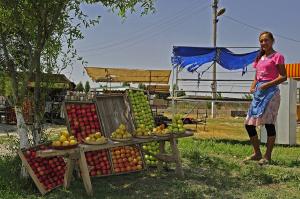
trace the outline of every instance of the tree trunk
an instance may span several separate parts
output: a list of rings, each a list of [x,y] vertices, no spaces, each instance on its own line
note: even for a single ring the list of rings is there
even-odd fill
[[[34,95],[34,118],[33,133],[33,137],[34,145],[36,145],[40,143],[41,139],[41,122],[42,116],[40,107],[41,105],[41,74],[40,57],[40,53],[36,53],[34,57],[33,56],[33,60],[35,71],[35,76]]]
[[[15,111],[17,122],[17,130],[20,140],[20,149],[24,149],[29,148],[30,145],[29,144],[28,129],[26,124],[25,123],[22,112],[21,108],[17,106],[15,106]],[[22,164],[20,173],[20,177],[23,178],[29,178],[28,173],[26,170],[25,166]]]
[[[20,149],[25,149],[29,147],[29,143],[28,130],[27,125],[26,125],[24,120],[22,111],[20,107],[16,106],[15,107],[15,111],[17,122],[17,128],[18,134],[20,138]]]

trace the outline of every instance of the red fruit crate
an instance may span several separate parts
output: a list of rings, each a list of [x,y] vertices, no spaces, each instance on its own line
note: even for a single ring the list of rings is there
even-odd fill
[[[87,164],[89,171],[89,175],[93,177],[98,177],[107,176],[112,174],[112,168],[109,155],[108,150],[103,150],[91,151],[85,152],[85,156]]]
[[[132,145],[128,146],[123,146],[110,149],[111,159],[113,167],[113,170],[114,174],[122,174],[136,172],[145,169],[145,165],[143,157],[140,148],[136,145]]]
[[[101,127],[96,105],[92,102],[77,102],[71,101],[69,102],[65,102],[64,106],[65,112],[65,117],[68,129],[70,133],[70,134],[74,135],[79,143],[82,143],[82,140],[91,134],[95,133],[96,132],[100,132],[102,135]]]
[[[23,164],[36,185],[41,194],[43,195],[52,190],[58,187],[63,185],[64,181],[64,176],[66,168],[66,163],[62,157],[52,157],[48,158],[36,157],[36,151],[49,149],[48,145],[40,145],[35,147],[24,150],[20,150],[18,153],[21,159]]]

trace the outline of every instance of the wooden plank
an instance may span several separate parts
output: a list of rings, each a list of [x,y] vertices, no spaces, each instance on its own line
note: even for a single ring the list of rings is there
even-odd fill
[[[127,129],[130,133],[134,131],[134,127],[132,118],[129,112],[128,108],[125,103],[125,99],[123,95],[102,95],[96,97],[96,106],[98,107],[100,116],[101,124],[102,124],[104,133],[106,137],[110,137],[111,133],[114,131],[122,124],[126,125]]]
[[[40,182],[32,169],[28,163],[27,160],[24,155],[22,151],[20,151],[22,150],[18,151],[18,154],[20,158],[21,159],[23,164],[31,177],[36,185],[41,194],[44,195],[48,192]]]
[[[74,149],[60,150],[50,149],[41,151],[37,151],[36,154],[37,156],[42,157],[47,157],[62,156],[66,157],[79,152],[79,148],[72,148]]]
[[[64,181],[64,187],[65,189],[69,188],[72,178],[73,174],[74,166],[76,161],[77,160],[71,157],[69,157],[68,159],[67,157],[66,172],[65,170]]]
[[[170,144],[172,152],[172,154],[175,160],[176,166],[175,172],[178,176],[179,177],[183,178],[184,177],[184,173],[182,167],[180,155],[180,153],[177,146],[176,137],[175,139],[174,137],[170,139]]]
[[[159,141],[159,154],[164,154],[165,152],[165,141],[161,141],[163,140]],[[163,161],[159,160],[158,161],[158,170],[161,171],[163,170]]]
[[[105,149],[114,148],[114,147],[130,145],[147,143],[155,141],[167,141],[171,139],[172,138],[179,138],[188,137],[193,135],[193,133],[189,132],[185,132],[187,133],[177,134],[173,134],[168,137],[159,137],[155,136],[150,138],[144,139],[133,138],[132,140],[124,142],[119,142],[110,140],[109,139],[107,144],[99,145],[91,145],[81,144],[80,143],[79,148],[82,148],[85,152],[87,151],[91,151]]]
[[[91,181],[89,174],[89,172],[87,162],[85,156],[85,152],[82,150],[80,150],[79,166],[80,168],[81,174],[85,189],[88,195],[91,196],[93,195],[93,191]]]

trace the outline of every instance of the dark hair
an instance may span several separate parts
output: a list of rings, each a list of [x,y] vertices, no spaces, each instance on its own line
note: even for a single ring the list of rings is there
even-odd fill
[[[262,35],[266,34],[273,42],[275,41],[274,37],[272,33],[267,31],[265,31],[261,33],[260,32],[259,39]],[[255,60],[255,62],[258,62],[265,53],[265,51],[261,49],[260,50]]]

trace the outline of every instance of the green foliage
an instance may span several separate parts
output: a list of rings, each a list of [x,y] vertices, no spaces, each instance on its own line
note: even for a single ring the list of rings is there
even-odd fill
[[[177,85],[173,85],[173,92],[174,90],[177,91],[176,94],[177,97],[186,96],[186,94],[184,90],[182,89],[179,90],[179,86]]]
[[[84,90],[84,88],[82,82],[80,81],[76,86],[76,91],[83,92]]]
[[[142,83],[139,83],[138,86],[139,89],[146,90],[146,85]]]
[[[158,99],[165,99],[166,100],[169,96],[170,98],[170,93],[157,93],[156,95],[155,93],[155,98]]]
[[[130,87],[130,83],[126,82],[123,82],[122,85],[124,87]]]
[[[178,139],[178,144],[182,157],[185,176],[180,179],[176,177],[174,170],[159,172],[154,169],[149,169],[142,172],[127,174],[129,175],[116,175],[105,178],[93,178],[94,198],[118,198],[123,199],[148,197],[149,198],[298,198],[300,193],[299,184],[300,177],[299,162],[293,164],[297,159],[296,155],[300,152],[298,147],[285,147],[279,146],[275,148],[274,161],[279,164],[262,167],[255,162],[247,164],[242,163],[242,159],[251,153],[251,147],[250,142],[235,140],[201,139],[190,138]],[[27,198],[87,198],[82,181],[79,179],[72,181],[69,189],[65,190],[61,187],[54,190],[41,197],[32,180],[27,181],[18,179],[18,175],[20,166],[20,161],[17,156],[0,158],[0,198],[12,198],[16,199]],[[10,175],[13,173],[17,175]]]
[[[12,90],[11,83],[9,77],[2,72],[0,72],[0,96],[11,96],[12,94]]]
[[[181,90],[177,92],[177,97],[186,96],[185,90],[184,92],[183,89],[179,89]]]
[[[91,87],[90,86],[89,81],[86,81],[84,89],[86,94],[87,93],[89,92]]]

